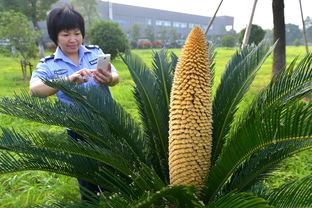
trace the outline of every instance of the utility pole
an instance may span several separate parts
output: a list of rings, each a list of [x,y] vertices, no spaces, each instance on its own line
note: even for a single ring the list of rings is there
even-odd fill
[[[250,18],[249,23],[246,28],[244,36],[242,43],[242,47],[241,45],[242,48],[248,45],[249,37],[250,37],[250,33],[252,26],[253,17],[254,15],[257,2],[257,0],[255,0],[253,6],[252,12]]]
[[[301,0],[299,0],[301,15],[303,27],[303,33],[305,42],[305,46],[307,54],[309,53],[308,43],[307,38],[305,25],[305,21],[304,20],[302,7]]]
[[[223,2],[223,0],[221,0],[218,6],[218,7],[215,12],[212,18],[211,18],[207,28],[206,27],[205,35],[207,36],[209,30],[212,24],[213,23],[217,13],[218,12],[220,7]]]

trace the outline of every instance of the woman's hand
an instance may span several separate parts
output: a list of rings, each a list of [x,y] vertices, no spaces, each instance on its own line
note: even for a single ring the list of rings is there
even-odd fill
[[[104,84],[106,85],[113,86],[118,83],[118,74],[116,73],[112,73],[111,70],[111,65],[109,62],[108,66],[108,70],[106,72],[106,70],[102,68],[97,68],[99,69],[93,72],[94,76],[93,77],[94,81],[100,84]]]
[[[78,71],[69,76],[69,80],[73,83],[77,84],[81,84],[87,82],[88,82],[89,78],[92,74],[93,72],[94,74],[94,70],[86,69],[82,69]]]

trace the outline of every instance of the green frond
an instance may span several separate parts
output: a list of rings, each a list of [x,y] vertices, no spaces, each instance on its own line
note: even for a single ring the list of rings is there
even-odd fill
[[[110,150],[80,141],[75,141],[71,139],[58,139],[46,137],[40,134],[24,133],[24,134],[2,128],[2,134],[0,137],[0,149],[17,153],[24,153],[31,154],[34,149],[38,150],[40,149],[50,151],[67,153],[69,154],[87,158],[92,159],[101,163],[109,166],[117,170],[127,176],[131,174],[131,168],[133,168],[128,165],[132,164],[131,161],[127,161],[122,154],[114,153]]]
[[[288,67],[272,78],[272,79],[268,86],[259,93],[253,101],[249,108],[249,110],[245,110],[238,120],[232,130],[233,132],[237,126],[238,127],[248,120],[248,115],[252,115],[251,111],[257,111],[260,113],[266,109],[273,108],[279,105],[283,106],[295,102],[310,93],[311,93],[312,87],[311,54],[308,54],[296,67],[295,64],[297,62],[297,58],[294,59]]]
[[[239,166],[231,178],[230,182],[226,186],[226,191],[236,190],[241,191],[247,191],[251,186],[267,177],[270,173],[278,168],[278,163],[294,154],[307,149],[312,148],[312,139],[308,140],[302,140],[290,141],[274,144],[269,145],[263,148],[254,154]]]
[[[0,162],[3,166],[0,169],[0,174],[17,171],[32,170],[39,170],[53,172],[82,179],[99,185],[110,191],[123,193],[129,196],[138,198],[143,191],[139,189],[140,183],[136,182],[129,186],[130,180],[142,172],[135,165],[132,160],[128,161],[120,155],[113,154],[107,150],[81,142],[66,141],[59,141],[52,143],[53,141],[43,142],[49,138],[41,138],[37,136],[27,138],[4,129],[3,134],[0,138],[0,144],[1,154]],[[143,177],[142,181],[148,184],[151,180],[145,182]],[[154,185],[149,188],[154,188]]]
[[[277,208],[305,208],[312,207],[312,176],[308,176],[308,177],[302,179],[298,181],[295,181],[285,184],[276,190],[275,190],[269,195],[267,201],[268,199],[269,203]]]
[[[99,178],[107,185],[117,191],[138,197],[142,193],[147,190],[158,190],[165,185],[156,173],[149,167],[143,163],[140,163],[136,165],[132,159],[125,156],[122,151],[114,153],[107,149],[83,142],[79,142],[71,140],[64,140],[58,139],[55,142],[55,138],[50,139],[43,136],[28,133],[23,135],[19,133],[13,132],[6,129],[2,129],[3,133],[0,137],[0,149],[14,152],[18,154],[26,154],[32,156],[39,156],[40,151],[56,154],[68,154],[72,157],[82,157],[96,161],[100,164],[104,164],[110,167],[106,170],[101,170],[97,173]],[[131,188],[139,193],[133,194],[136,192],[129,192],[128,188],[124,187],[129,187],[130,181],[133,181]],[[53,165],[53,161],[51,161],[51,165]],[[126,182],[123,178],[127,178]],[[90,169],[88,170],[92,171],[94,170]]]
[[[268,201],[264,199],[248,193],[240,192],[234,192],[227,194],[218,198],[214,201],[206,206],[204,207],[209,208],[273,208],[273,207],[269,205]]]
[[[170,54],[171,66],[173,66],[169,69],[171,69],[170,74],[174,74],[176,66],[178,62],[178,56],[173,52],[171,52]]]
[[[162,188],[166,185],[153,169],[146,164],[142,163],[141,162],[140,167],[137,168],[135,174],[133,174],[131,178],[133,182],[134,185],[139,188],[142,194],[147,191],[154,191],[158,190]]]
[[[159,72],[153,72],[147,68],[145,64],[138,57],[133,54],[126,54],[123,59],[126,64],[135,83],[135,95],[139,108],[141,117],[141,121],[144,127],[145,132],[153,145],[153,153],[157,152],[158,161],[162,177],[164,181],[169,182],[168,169],[168,117],[169,113],[166,98],[167,97],[166,92],[168,89],[167,77],[171,77],[168,75],[161,75],[169,72],[170,70],[164,68],[164,62],[160,63],[157,63],[157,57],[155,58],[157,67],[163,71]],[[159,74],[163,79],[162,81],[158,82],[155,74]],[[163,65],[159,67],[157,64]]]
[[[296,59],[293,61],[287,69],[283,70],[275,76],[273,78],[267,87],[259,93],[253,104],[257,109],[258,107],[260,111],[264,108],[268,108],[273,107],[277,105],[285,105],[290,102],[294,102],[311,93],[312,89],[312,54],[307,54],[304,58],[295,68],[294,66]]]
[[[138,125],[123,108],[108,96],[105,96],[101,90],[93,88],[72,88],[72,85],[65,81],[54,81],[47,84],[59,89],[60,88],[71,96],[81,97],[75,100],[75,105],[69,105],[58,101],[54,101],[31,97],[26,91],[20,95],[13,98],[3,98],[0,103],[0,111],[7,114],[22,118],[30,119],[35,121],[53,125],[63,126],[75,131],[83,136],[88,142],[103,146],[115,152],[123,151],[126,156],[137,160],[146,161],[144,151],[148,151],[148,145],[145,145],[143,134]],[[124,148],[125,145],[129,148]]]
[[[145,193],[140,199],[130,206],[132,208],[140,208],[161,207],[167,207],[163,205],[168,205],[168,206],[172,205],[176,205],[176,207],[182,208],[203,207],[203,206],[197,198],[195,194],[194,193],[194,189],[193,187],[183,186],[167,186],[158,191],[153,193],[149,192]]]
[[[108,128],[105,121],[104,123],[98,116],[95,117],[87,112],[86,109],[81,109],[75,108],[71,105],[64,104],[58,101],[54,101],[49,99],[43,99],[31,97],[27,91],[22,91],[20,95],[16,95],[12,98],[8,98],[4,97],[0,102],[0,112],[6,114],[13,116],[47,124],[60,126],[70,128],[70,129],[79,131],[79,133],[83,133],[88,135],[96,140],[101,140],[101,137],[109,137]]]
[[[213,43],[209,43],[208,46],[208,56],[209,68],[211,71],[211,86],[213,86],[215,75],[215,70],[216,70],[215,66],[216,62],[215,64],[215,58],[217,54],[215,51],[215,47]]]
[[[169,61],[168,57],[168,53],[166,50],[162,49],[162,50],[153,53],[153,71],[157,81],[160,87],[161,95],[165,96],[164,97],[163,99],[167,102],[166,103],[167,110],[169,112],[170,99],[170,95],[173,77],[173,73],[175,69],[175,62]]]
[[[52,172],[73,177],[80,178],[93,183],[106,187],[108,185],[98,177],[99,169],[99,163],[95,161],[90,159],[69,154],[60,152],[54,152],[46,150],[33,148],[30,153],[11,153],[7,151],[0,151],[0,174],[29,170],[36,170]],[[110,187],[107,188],[110,189]]]
[[[270,54],[274,48],[269,48],[267,42],[263,42],[256,46],[249,46],[244,48],[240,51],[236,53],[226,67],[225,71],[221,79],[220,85],[218,86],[215,97],[213,101],[213,143],[212,164],[214,164],[220,154],[231,125],[233,121],[234,116],[243,97],[249,88],[257,72],[260,68],[263,63]]]
[[[307,140],[312,139],[312,107],[311,103],[300,103],[284,107],[278,107],[261,113],[257,112],[253,113],[243,126],[240,126],[238,130],[232,135],[230,140],[223,149],[219,159],[218,159],[213,167],[212,167],[203,191],[203,199],[211,199],[215,197],[230,178],[238,167],[246,160],[255,153],[267,146],[273,144],[283,142],[299,140]]]

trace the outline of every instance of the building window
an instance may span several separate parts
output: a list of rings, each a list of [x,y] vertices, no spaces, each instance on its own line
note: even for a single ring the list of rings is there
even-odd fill
[[[137,24],[145,24],[145,18],[141,17],[134,17],[134,23]]]
[[[127,19],[129,19],[125,16],[121,15],[116,15],[113,20],[113,22],[116,22],[120,24],[127,24]]]
[[[187,27],[187,23],[181,22],[173,22],[173,27],[182,28],[186,28]]]
[[[115,19],[112,21],[120,24],[125,24],[128,23],[124,20],[119,19]]]
[[[171,22],[170,21],[160,20],[156,20],[155,24],[157,25],[155,26],[161,26],[170,27],[171,26]]]
[[[146,24],[148,25],[152,25],[152,19],[146,19]]]

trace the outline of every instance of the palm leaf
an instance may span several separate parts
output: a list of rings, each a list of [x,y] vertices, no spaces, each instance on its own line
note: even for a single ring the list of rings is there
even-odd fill
[[[227,66],[221,80],[220,84],[217,89],[213,104],[213,143],[212,164],[214,164],[218,157],[221,151],[222,147],[225,142],[225,138],[228,133],[235,114],[238,108],[238,105],[252,82],[257,72],[265,60],[270,54],[274,48],[269,49],[266,42],[262,42],[256,47],[246,47],[242,49],[242,51],[238,52],[234,55],[232,59]]]
[[[80,178],[85,180],[102,186],[106,189],[111,191],[123,193],[129,196],[138,198],[144,192],[138,187],[142,187],[142,183],[146,184],[151,184],[151,178],[154,182],[158,182],[154,186],[150,185],[148,189],[157,189],[163,186],[160,179],[157,179],[154,174],[149,177],[142,177],[141,180],[134,180],[133,186],[129,186],[131,178],[135,178],[139,175],[142,175],[142,171],[134,165],[132,161],[128,161],[120,155],[114,154],[107,150],[81,142],[71,141],[59,141],[55,142],[48,138],[41,138],[37,136],[31,135],[24,137],[20,134],[12,132],[3,128],[3,134],[0,138],[0,149],[5,150],[1,154],[3,167],[0,169],[0,173],[28,170],[41,170],[53,172],[69,176]]]
[[[0,168],[0,174],[14,172],[29,170],[38,170],[52,172],[73,177],[79,178],[93,183],[98,184],[104,187],[108,187],[109,190],[114,191],[103,181],[97,176],[99,164],[95,161],[82,157],[80,157],[65,153],[55,152],[39,149],[32,149],[31,154],[24,153],[20,153],[0,152],[0,163],[2,164]]]
[[[312,54],[307,54],[304,58],[295,68],[294,66],[296,59],[294,60],[286,70],[283,70],[273,78],[268,87],[259,94],[253,105],[257,108],[268,108],[275,105],[287,104],[289,102],[293,102],[305,96],[309,93],[311,93],[312,87],[312,69],[311,71],[312,63]]]
[[[136,166],[130,158],[124,158],[122,152],[118,153],[114,153],[106,149],[85,143],[86,142],[80,142],[69,140],[57,140],[44,137],[39,135],[29,134],[22,135],[18,133],[10,131],[2,128],[3,134],[0,138],[0,149],[17,153],[28,154],[32,156],[38,156],[37,151],[50,152],[62,154],[70,154],[71,156],[77,156],[92,159],[110,167],[110,168],[98,171],[100,175],[98,177],[107,185],[115,190],[129,195],[139,197],[145,190],[157,190],[165,185],[155,172],[144,163],[140,163],[140,167]],[[133,191],[129,192],[125,187],[128,187],[131,180],[133,181],[132,186]],[[125,183],[124,178],[128,178]],[[95,170],[89,169],[90,172]],[[37,165],[41,165],[39,161]]]
[[[265,147],[254,154],[247,160],[239,166],[231,178],[230,182],[226,187],[226,191],[236,190],[241,191],[245,191],[250,188],[250,186],[263,179],[267,177],[270,173],[278,168],[278,163],[294,154],[307,149],[312,148],[312,140],[300,140],[298,141],[291,141],[268,145],[270,146]]]
[[[15,95],[14,98],[9,98],[3,97],[0,103],[0,112],[6,114],[21,118],[25,118],[26,119],[51,125],[55,125],[69,128],[89,135],[98,140],[102,137],[108,137],[108,128],[105,122],[101,122],[98,117],[96,118],[90,114],[84,109],[73,108],[73,106],[62,103],[61,102],[36,98],[31,97],[28,92],[22,91],[21,95]],[[101,124],[101,131],[99,124]]]
[[[166,101],[166,106],[163,106],[168,108],[165,110],[169,112],[169,108],[170,102],[169,104],[170,99],[170,95],[173,77],[174,70],[176,65],[176,62],[169,62],[168,59],[168,52],[164,50],[160,50],[159,52],[154,52],[153,57],[153,69],[154,75],[156,78],[156,80],[161,88],[161,94],[165,97],[162,99]]]
[[[160,205],[169,204],[174,204],[181,208],[199,207],[203,207],[202,206],[194,193],[194,188],[185,186],[167,186],[158,191],[154,193],[149,193],[149,192],[143,195],[140,200],[137,201],[129,207],[134,208],[141,208],[160,207]]]
[[[94,115],[94,117],[99,117],[103,119],[99,124],[99,126],[104,125],[108,125],[109,129],[108,132],[114,135],[114,139],[122,139],[129,148],[140,160],[145,161],[146,159],[144,152],[150,152],[148,143],[147,138],[144,137],[144,133],[142,132],[140,127],[132,117],[117,103],[109,95],[105,94],[102,90],[94,86],[87,87],[80,86],[72,89],[70,83],[69,85],[61,81],[56,81],[52,82],[46,81],[48,85],[55,88],[60,89],[67,95],[74,100],[74,105],[78,110],[83,109],[87,111],[89,115]]]
[[[167,184],[168,182],[168,126],[166,120],[168,121],[168,117],[165,116],[168,115],[168,107],[165,99],[167,95],[163,90],[167,89],[168,85],[164,88],[162,84],[161,87],[156,80],[155,74],[147,68],[145,64],[136,56],[133,54],[126,54],[123,59],[127,66],[130,72],[135,83],[135,97],[137,101],[139,107],[141,118],[146,134],[152,141],[153,146],[154,150],[153,152],[157,154],[160,171],[163,179]],[[170,71],[162,69],[162,74]],[[163,77],[168,77],[167,75]]]
[[[94,160],[112,167],[127,176],[131,174],[131,167],[126,165],[131,164],[124,158],[122,154],[113,153],[110,150],[80,141],[81,142],[68,139],[64,140],[46,137],[41,134],[37,134],[37,135],[29,133],[27,134],[25,133],[23,134],[8,130],[9,129],[2,128],[2,134],[0,137],[0,149],[17,153],[24,153],[31,154],[33,148],[39,150],[39,149],[52,151],[66,153],[87,158]]]
[[[312,138],[312,128],[311,124],[312,120],[312,107],[311,103],[301,103],[296,105],[296,104],[285,107],[277,107],[261,113],[255,112],[249,117],[253,118],[245,122],[245,125],[240,127],[232,137],[224,148],[220,157],[216,162],[216,163],[211,169],[203,193],[204,199],[210,199],[215,197],[219,193],[226,182],[239,166],[254,153],[271,144],[296,140],[307,140]]]
[[[130,168],[125,166],[126,163],[124,159],[115,155],[108,151],[94,147],[94,149],[89,145],[82,142],[64,141],[50,142],[43,143],[47,138],[41,138],[37,136],[29,134],[27,138],[18,133],[12,132],[6,129],[2,129],[3,133],[0,138],[0,149],[5,150],[1,153],[2,159],[1,164],[3,164],[0,171],[2,173],[26,170],[44,170],[83,179],[96,184],[108,186],[108,181],[103,180],[100,176],[101,172],[104,172],[100,169],[106,170],[108,165],[116,169],[109,168],[108,171],[112,172],[115,176],[117,172],[116,170],[121,170],[117,173],[122,173],[124,178],[131,174],[135,175],[130,171],[136,168]],[[63,150],[67,150],[69,152],[61,151]],[[114,191],[119,191],[118,189],[114,189]]]
[[[273,205],[278,208],[298,208],[296,207],[305,208],[312,207],[312,176],[308,176],[308,177],[302,179],[298,181],[294,181],[286,184],[275,190],[268,196],[268,201],[269,201],[271,205]]]
[[[173,67],[169,68],[172,70],[168,73],[173,74],[174,74],[176,66],[178,61],[178,57],[175,53],[171,52],[170,54],[171,66]]]
[[[233,128],[233,132],[237,128],[244,128],[244,125],[254,119],[254,113],[262,114],[265,111],[269,111],[277,107],[277,108],[294,103],[299,99],[311,92],[312,87],[312,70],[311,72],[312,57],[310,53],[299,63],[297,67],[295,65],[296,59],[291,63],[289,67],[273,78],[268,87],[261,91],[254,101],[249,110],[246,110],[241,117],[238,123]],[[237,182],[232,181],[232,184],[237,188],[249,185],[251,185],[253,181],[266,176],[265,172],[269,172],[274,170],[270,168],[273,164],[294,153],[311,147],[311,141],[291,141],[280,144],[272,144],[264,148],[247,161],[241,165],[232,179]],[[299,131],[302,129],[293,129],[293,131]],[[294,121],[296,126],[298,121]],[[241,177],[236,178],[239,174]]]
[[[78,109],[82,109],[86,108],[91,109],[91,114],[100,115],[106,119],[112,118],[109,123],[109,127],[115,139],[121,136],[120,140],[116,140],[112,145],[116,145],[120,148],[119,153],[113,152],[121,157],[125,163],[132,164],[132,166],[127,168],[132,172],[127,176],[131,177],[135,188],[143,192],[145,190],[157,190],[164,186],[163,182],[158,176],[152,168],[153,168],[153,164],[150,164],[147,157],[148,151],[144,151],[142,148],[142,144],[135,145],[139,138],[143,141],[142,134],[138,134],[140,129],[132,129],[130,127],[140,128],[131,123],[133,122],[130,117],[123,116],[119,114],[120,112],[125,114],[122,109],[119,105],[115,104],[113,100],[106,96],[96,96],[101,93],[101,91],[97,92],[98,89],[90,88],[77,88],[68,90],[65,84],[65,89],[64,91],[72,96],[73,100],[75,100],[75,106]],[[133,156],[129,155],[125,155],[124,152],[127,152],[137,154],[131,149],[133,144],[135,148],[140,148],[142,158],[139,158],[139,160],[133,160]],[[127,127],[128,123],[132,124],[128,129],[122,128],[116,128],[116,126],[123,125]],[[111,106],[117,106],[116,110],[106,109],[106,105]],[[59,85],[58,81],[53,85],[60,87],[60,86],[64,88],[64,84]],[[107,172],[108,176],[112,177],[116,177],[115,175],[111,175],[111,172]],[[76,99],[75,96],[82,96],[83,98]],[[147,147],[148,142],[141,142],[146,144],[145,147]],[[140,159],[147,163],[140,162]],[[123,135],[121,131],[126,131]],[[110,166],[112,167],[118,170],[115,166]],[[123,122],[122,119],[127,119]],[[128,148],[132,151],[127,151]],[[72,90],[75,93],[71,93]],[[126,121],[128,118],[130,121]],[[49,83],[52,85],[54,83]],[[128,134],[130,134],[128,138]],[[109,179],[107,182],[109,183]]]
[[[204,207],[209,208],[269,208],[271,207],[265,199],[257,197],[257,196],[247,193],[242,192],[238,192],[238,193],[233,192],[226,195],[220,197],[211,203]]]
[[[211,43],[209,43],[208,46],[208,56],[209,68],[211,71],[211,85],[212,87],[214,83],[215,73],[216,68],[215,67],[215,58],[217,54],[215,51],[215,46]]]
[[[138,157],[141,161],[145,161],[144,151],[147,151],[148,146],[144,146],[143,134],[136,123],[125,110],[108,96],[104,96],[102,91],[92,88],[88,89],[78,88],[72,89],[70,84],[63,81],[47,83],[56,88],[62,88],[62,91],[71,94],[72,98],[79,97],[75,102],[75,106],[62,103],[57,101],[53,102],[46,100],[31,97],[25,92],[18,96],[16,95],[13,99],[3,98],[0,104],[0,111],[7,114],[53,125],[63,126],[71,129],[82,135],[90,143],[94,143],[98,145],[103,145],[115,152],[123,151],[123,153],[136,161]],[[137,155],[137,158],[133,158],[133,155]],[[124,148],[125,145],[130,148]]]

